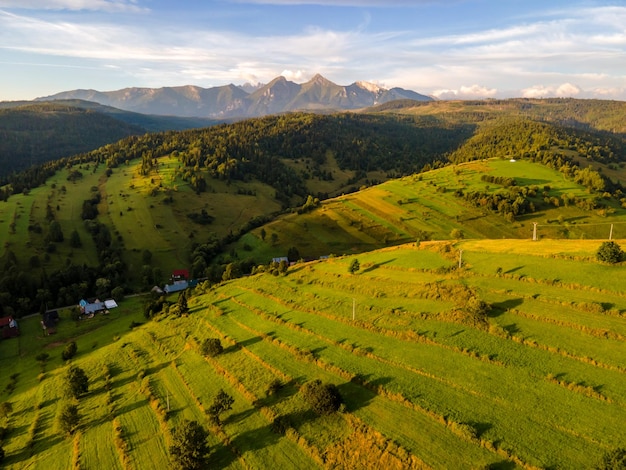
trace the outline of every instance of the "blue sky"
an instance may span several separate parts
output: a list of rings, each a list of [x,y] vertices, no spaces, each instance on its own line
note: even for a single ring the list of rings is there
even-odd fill
[[[626,6],[624,1],[528,0],[115,0],[0,0],[0,100],[31,99],[77,88],[90,88],[105,91],[135,86],[146,87],[193,85],[208,87],[229,84],[266,83],[280,74],[300,84],[318,73],[341,85],[365,80],[389,88],[398,86],[443,99],[469,99],[495,97],[546,97],[561,96],[626,100]]]

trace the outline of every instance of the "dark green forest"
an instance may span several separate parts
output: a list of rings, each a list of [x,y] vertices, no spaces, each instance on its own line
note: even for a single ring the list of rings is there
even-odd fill
[[[141,127],[120,121],[104,114],[80,108],[58,104],[42,103],[40,104],[30,104],[14,108],[0,109],[0,185],[11,181],[10,175],[28,168],[90,150],[131,135],[144,134],[145,130]]]

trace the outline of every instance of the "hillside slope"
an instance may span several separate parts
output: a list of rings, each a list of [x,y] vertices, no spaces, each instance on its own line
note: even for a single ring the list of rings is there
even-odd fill
[[[617,238],[626,238],[626,200],[622,197],[601,197],[601,193],[587,188],[582,177],[567,176],[561,171],[528,158],[513,161],[498,158],[457,164],[391,181],[347,195],[302,208],[297,212],[282,216],[242,237],[231,249],[243,257],[251,257],[265,261],[277,256],[286,256],[294,247],[301,258],[310,259],[325,255],[361,252],[415,240],[473,238],[479,239],[532,238],[535,223],[538,238],[607,238],[611,232]]]
[[[6,384],[3,401],[12,403],[3,424],[4,467],[11,469],[29,467],[53,470],[70,466],[118,468],[164,468],[169,466],[173,432],[185,419],[197,420],[209,433],[209,466],[221,468],[399,468],[592,468],[606,452],[624,445],[622,429],[626,414],[625,350],[626,332],[626,292],[619,280],[624,266],[606,266],[593,261],[599,241],[536,241],[489,240],[455,243],[427,242],[293,266],[284,276],[260,274],[209,288],[201,284],[188,300],[189,314],[161,313],[146,322],[140,298],[129,299],[111,313],[74,323],[64,310],[55,336],[41,336],[38,318],[21,320],[22,336],[0,342],[0,382]],[[88,377],[88,393],[75,400],[81,417],[79,432],[67,438],[56,429],[56,421],[68,398],[63,392],[68,365],[59,358],[67,342],[75,339],[79,353],[70,363],[83,369]],[[344,403],[339,413],[318,417],[301,394],[301,386],[316,379],[336,385]],[[231,409],[221,413],[218,427],[206,415],[220,389],[234,399]],[[215,357],[202,356],[203,341],[216,337],[225,349]],[[357,258],[361,268],[351,275],[349,268]]]
[[[461,238],[529,238],[537,222],[540,237],[577,238],[606,238],[611,229],[618,238],[624,225],[623,160],[620,137],[614,136],[601,144],[598,135],[527,120],[502,119],[480,124],[452,123],[430,117],[350,114],[331,115],[297,114],[269,117],[189,131],[159,133],[127,138],[94,151],[43,165],[12,178],[11,185],[1,189],[0,219],[4,232],[0,253],[5,267],[0,286],[7,294],[1,307],[6,314],[24,315],[49,305],[64,305],[71,298],[142,290],[167,281],[173,269],[188,268],[194,277],[217,280],[245,274],[276,256],[314,258],[322,255],[360,252],[414,240]],[[357,190],[412,173],[410,178],[353,195]],[[317,209],[319,202],[332,195],[351,194]],[[505,158],[487,163],[475,160],[487,154]],[[263,228],[282,210],[287,216]],[[450,159],[468,164],[445,165]],[[425,171],[442,166],[439,173]],[[602,173],[587,167],[593,163]]]
[[[144,128],[118,120],[108,115],[82,108],[60,104],[28,104],[13,108],[0,109],[0,181],[11,173],[20,171],[32,166],[91,150],[131,135],[142,134],[146,132]]]

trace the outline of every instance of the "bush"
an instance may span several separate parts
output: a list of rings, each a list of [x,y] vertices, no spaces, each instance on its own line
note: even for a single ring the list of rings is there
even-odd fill
[[[599,465],[595,466],[597,470],[626,470],[626,449],[622,448],[618,448],[616,449],[605,453]]]
[[[206,468],[209,449],[207,441],[208,433],[197,421],[193,421],[185,420],[180,426],[176,428],[172,434],[172,444],[169,449],[174,467],[183,470],[198,470]]]
[[[282,382],[278,379],[274,379],[268,386],[266,393],[267,397],[275,395],[280,391],[283,386]]]
[[[83,369],[76,366],[70,366],[67,372],[66,377],[66,385],[67,391],[72,397],[77,398],[84,394],[88,392],[88,378]]]
[[[0,404],[0,416],[4,418],[8,418],[9,415],[13,412],[13,408],[12,403],[7,401]]]
[[[608,242],[603,242],[599,248],[596,254],[596,259],[599,261],[613,264],[618,263],[623,259],[624,253],[616,242],[610,241]]]
[[[358,260],[356,258],[352,260],[350,265],[349,266],[348,270],[350,274],[355,274],[360,268],[360,264]]]
[[[66,361],[70,359],[76,355],[77,351],[77,347],[76,343],[73,341],[69,343],[68,343],[62,353],[62,358],[65,362]]]
[[[223,352],[223,347],[219,339],[215,338],[208,338],[203,341],[201,348],[201,351],[204,356],[211,357],[215,357]]]
[[[303,385],[300,391],[304,399],[309,405],[314,412],[320,415],[326,415],[331,414],[337,411],[342,403],[342,399],[337,387],[333,384],[324,384],[318,379]]]
[[[58,422],[59,428],[63,433],[67,435],[71,435],[75,432],[79,425],[80,421],[80,416],[77,404],[67,403],[63,405],[58,416]]]

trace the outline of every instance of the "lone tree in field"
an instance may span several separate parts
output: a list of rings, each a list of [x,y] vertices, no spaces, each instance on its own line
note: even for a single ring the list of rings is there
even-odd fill
[[[301,395],[315,413],[319,415],[328,415],[337,411],[342,403],[342,399],[337,387],[333,384],[324,384],[318,379],[305,383],[300,390]]]
[[[74,398],[78,398],[82,395],[88,392],[88,378],[83,369],[73,365],[69,367],[66,376],[66,385],[68,393]]]
[[[617,243],[612,241],[603,242],[599,248],[596,254],[596,259],[599,261],[614,264],[619,262],[623,259],[624,253],[621,248]]]
[[[207,460],[209,451],[209,447],[207,442],[208,432],[196,421],[185,420],[182,424],[175,429],[172,435],[172,444],[169,449],[174,467],[181,470],[199,470],[207,468]]]
[[[187,291],[185,288],[179,295],[177,303],[180,313],[186,313],[189,311],[188,304],[187,295]]]
[[[80,423],[80,415],[76,404],[69,403],[65,403],[62,407],[60,412],[58,416],[58,422],[59,428],[61,432],[67,435],[71,435],[75,432],[78,427]]]
[[[203,341],[201,348],[201,351],[204,356],[213,357],[217,356],[223,352],[223,346],[218,338],[208,338]]]
[[[353,259],[349,266],[348,270],[350,274],[355,274],[360,268],[360,264],[358,260],[357,258]]]
[[[232,409],[232,404],[234,403],[234,399],[232,397],[222,390],[220,390],[215,398],[213,402],[208,409],[207,412],[211,421],[218,426],[221,425],[220,415],[224,412]]]

